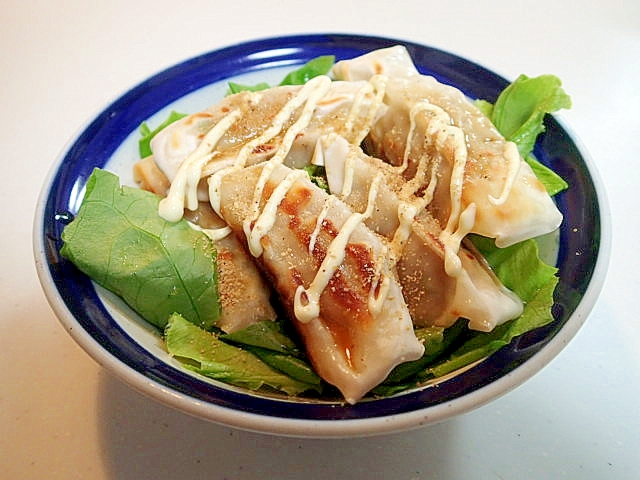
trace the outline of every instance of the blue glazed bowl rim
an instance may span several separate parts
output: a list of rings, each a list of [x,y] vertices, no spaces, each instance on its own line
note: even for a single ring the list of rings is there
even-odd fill
[[[556,200],[565,217],[561,230],[558,263],[560,280],[553,312],[555,320],[547,326],[524,335],[475,366],[434,386],[393,397],[362,402],[353,406],[336,403],[297,401],[252,394],[199,379],[159,359],[132,339],[117,323],[105,308],[91,282],[58,254],[65,213],[75,213],[83,186],[94,167],[103,167],[121,143],[144,121],[173,101],[204,87],[246,73],[302,63],[320,55],[333,54],[339,59],[353,57],[371,50],[398,44],[406,45],[420,71],[459,88],[470,97],[492,101],[508,82],[480,65],[442,50],[397,39],[349,34],[313,34],[261,39],[227,47],[192,58],[160,72],[124,93],[93,118],[67,146],[50,171],[40,196],[35,216],[34,251],[38,273],[49,302],[63,325],[76,341],[95,359],[133,387],[173,407],[211,421],[261,432],[302,436],[352,436],[397,431],[443,420],[485,404],[519,385],[546,365],[578,331],[595,302],[604,280],[610,247],[610,231],[607,201],[596,169],[577,140],[557,118],[549,116],[546,121],[546,131],[538,141],[535,152],[539,160],[552,167],[568,181],[572,188],[557,196]]]

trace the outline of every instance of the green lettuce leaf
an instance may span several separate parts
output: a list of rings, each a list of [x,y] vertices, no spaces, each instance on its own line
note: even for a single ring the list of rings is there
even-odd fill
[[[316,76],[328,74],[335,62],[335,57],[331,55],[326,56],[319,56],[309,61],[299,68],[291,72],[281,81],[279,85],[302,85]]]
[[[182,363],[187,368],[200,374],[231,384],[253,390],[257,390],[265,386],[284,392],[289,395],[297,395],[316,387],[305,382],[300,381],[271,367],[249,351],[229,344],[219,339],[215,334],[206,331],[186,320],[180,314],[174,313],[168,319],[164,334],[168,352]]]
[[[486,116],[491,119],[492,115],[493,105],[492,103],[486,100],[482,99],[476,99],[474,102],[475,106]]]
[[[290,337],[284,333],[280,322],[274,321],[261,321],[236,332],[220,335],[221,340],[234,344],[251,352],[267,364],[297,380],[313,385],[317,391],[321,391],[322,382],[320,378],[306,360],[302,351]]]
[[[188,115],[172,111],[171,111],[167,119],[152,131],[146,122],[142,123],[139,128],[139,132],[141,136],[139,140],[139,152],[140,158],[146,158],[152,154],[150,143],[154,136],[167,126]]]
[[[558,78],[552,75],[543,75],[531,78],[525,75],[521,75],[502,91],[494,104],[484,100],[476,100],[475,104],[492,122],[503,136],[516,144],[521,155],[531,167],[550,195],[554,195],[568,188],[568,184],[552,170],[541,163],[534,157],[533,151],[537,137],[545,130],[544,123],[544,116],[562,109],[571,107],[571,99],[564,91]]]
[[[561,109],[571,107],[571,99],[561,87],[561,81],[554,75],[543,75],[531,78],[525,75],[521,75],[501,92],[492,108],[490,117],[495,126],[506,139],[515,142],[522,156],[525,157],[532,152],[537,138],[544,130],[543,120],[546,114],[555,112]]]
[[[265,90],[270,88],[270,84],[263,82],[253,85],[249,85],[241,84],[234,82],[229,81],[228,84],[228,90],[227,94],[233,94],[238,93],[244,91],[253,91],[253,92]]]
[[[529,301],[542,286],[556,279],[558,269],[543,262],[539,257],[538,245],[535,239],[530,239],[508,247],[498,248],[493,240],[477,235],[471,235],[469,238],[484,257],[503,284],[515,293],[525,302]]]
[[[328,56],[319,56],[309,61],[300,67],[288,73],[278,85],[280,86],[289,85],[302,85],[316,76],[328,74],[335,63],[335,57],[330,55]],[[228,82],[228,95],[238,93],[244,91],[258,91],[265,90],[272,87],[268,83],[262,82],[252,85],[246,85],[233,82]]]
[[[326,175],[325,166],[308,165],[303,168],[307,173],[314,184],[324,190],[325,192],[330,193],[330,191]]]
[[[321,394],[323,384],[321,379],[308,362],[302,358],[286,354],[275,352],[271,350],[245,346],[244,349],[253,354],[269,366],[295,380],[306,384],[306,389],[315,391]]]
[[[265,349],[284,354],[299,356],[303,355],[301,351],[293,340],[283,332],[282,328],[279,322],[273,321],[262,321],[248,326],[243,329],[236,332],[221,335],[221,339],[235,344]]]
[[[185,220],[174,223],[167,222],[158,215],[159,196],[133,187],[121,187],[117,176],[105,170],[95,169],[87,182],[84,199],[77,215],[63,230],[61,254],[96,282],[119,296],[147,321],[163,329],[170,314],[177,311],[190,321],[209,330],[213,327],[220,313],[217,289],[216,255],[212,242],[203,233],[195,231]]]
[[[568,183],[559,175],[536,159],[533,154],[530,154],[525,157],[525,161],[530,165],[534,173],[544,186],[550,196],[553,196],[565,190],[569,187]]]

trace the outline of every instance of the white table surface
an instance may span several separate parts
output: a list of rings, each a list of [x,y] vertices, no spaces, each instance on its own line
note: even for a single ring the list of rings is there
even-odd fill
[[[0,479],[192,479],[323,478],[458,479],[623,479],[640,478],[640,320],[638,314],[640,279],[638,192],[640,178],[640,2],[540,0],[535,2],[459,0],[455,2],[323,0],[322,5],[292,1],[88,1],[84,0],[42,1],[4,0],[0,2],[0,151],[2,164],[0,299]],[[609,196],[614,234],[609,275],[593,312],[572,342],[542,371],[520,387],[480,409],[441,424],[401,434],[346,440],[309,440],[274,437],[234,430],[192,418],[141,396],[100,367],[68,337],[49,307],[36,278],[31,243],[33,210],[44,176],[68,140],[106,103],[155,72],[200,53],[257,37],[306,32],[347,32],[383,35],[432,45],[476,61],[509,78],[546,73],[558,74],[575,105],[561,116],[586,147],[600,171]]]

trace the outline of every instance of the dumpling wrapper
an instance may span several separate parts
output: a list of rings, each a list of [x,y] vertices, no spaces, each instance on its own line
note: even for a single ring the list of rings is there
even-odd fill
[[[392,272],[385,269],[386,251],[380,238],[360,222],[353,231],[344,250],[344,258],[319,297],[319,314],[309,320],[300,320],[296,314],[295,298],[299,285],[308,290],[324,260],[334,254],[330,245],[353,213],[345,204],[313,184],[305,175],[296,179],[278,203],[272,226],[259,239],[261,250],[257,260],[273,283],[285,308],[301,336],[310,360],[321,377],[340,390],[347,402],[355,403],[374,387],[383,381],[396,365],[420,358],[425,348],[414,334],[412,321],[399,285]],[[254,229],[252,200],[265,164],[234,170],[222,176],[216,193],[219,197],[219,214],[244,242],[250,243],[243,225],[249,219]],[[283,165],[277,165],[266,182],[260,201],[262,210],[277,188],[294,171]],[[368,299],[375,288],[375,282],[381,279],[379,272],[387,279],[388,290],[380,287],[377,308],[371,308]]]
[[[222,101],[201,112],[189,115],[166,127],[153,138],[150,145],[155,161],[172,182],[180,166],[187,156],[196,150],[209,130],[234,111],[240,111],[240,117],[226,132],[215,145],[216,154],[205,165],[202,171],[203,178],[218,170],[234,164],[242,149],[248,144],[252,145],[243,161],[247,166],[270,159],[280,146],[287,131],[300,115],[301,104],[295,105],[295,98],[304,86],[278,86],[259,92],[242,92],[225,97]],[[296,168],[306,165],[319,136],[331,132],[337,132],[354,143],[359,143],[368,132],[372,119],[376,116],[381,105],[375,85],[368,81],[350,82],[331,81],[327,78],[326,92],[316,104],[311,120],[297,136],[287,155],[286,165]],[[262,142],[257,141],[266,130],[276,122],[279,116],[286,117],[278,133]],[[317,78],[310,83],[319,83]]]
[[[495,239],[497,246],[502,247],[554,231],[562,222],[562,215],[527,163],[520,157],[515,144],[504,139],[486,116],[475,107],[460,90],[441,83],[431,76],[421,75],[415,67],[405,47],[397,46],[374,51],[354,59],[337,62],[332,73],[339,80],[360,81],[380,74],[388,76],[384,99],[386,108],[372,127],[367,143],[369,153],[394,165],[402,165],[407,155],[408,163],[405,175],[410,177],[418,170],[417,162],[426,161],[439,172],[433,201],[428,207],[445,229],[452,214],[456,216],[473,202],[476,206],[476,218],[471,232]],[[451,188],[452,172],[457,168],[456,164],[465,166],[461,187],[460,205],[456,205],[456,192]]]
[[[469,319],[468,328],[483,331],[491,331],[495,327],[522,314],[523,306],[519,297],[502,285],[483,260],[462,246],[457,253],[461,265],[457,275],[449,275],[445,269],[445,252],[443,243],[439,239],[442,230],[426,209],[418,209],[417,214],[404,221],[401,217],[402,207],[421,202],[414,195],[402,194],[406,182],[391,166],[376,158],[366,155],[359,147],[353,146],[337,135],[330,135],[321,142],[322,156],[331,192],[340,196],[348,182],[347,194],[339,197],[352,208],[359,211],[366,207],[371,186],[377,174],[382,174],[384,181],[380,184],[372,216],[365,221],[366,225],[392,243],[392,248],[397,249],[397,272],[404,296],[414,323],[419,326],[450,326],[460,317]],[[396,235],[406,228],[403,239]]]

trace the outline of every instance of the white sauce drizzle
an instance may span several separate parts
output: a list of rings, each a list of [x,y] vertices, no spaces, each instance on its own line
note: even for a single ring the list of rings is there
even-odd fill
[[[355,121],[360,118],[361,112],[360,110],[366,96],[374,91],[373,83],[367,81],[358,91],[355,96],[348,115],[344,125],[344,137],[349,138],[353,132]]]
[[[419,209],[424,209],[430,204],[433,199],[435,191],[437,184],[437,178],[438,170],[440,162],[440,157],[433,159],[431,166],[431,175],[427,187],[421,197],[416,197],[417,204]],[[408,182],[407,186],[412,187],[411,182]],[[427,162],[420,162],[426,165]],[[416,191],[414,187],[414,192]]]
[[[266,162],[254,191],[254,195],[252,203],[252,215],[245,219],[244,226],[245,232],[251,229],[250,225],[258,216],[263,191],[275,167],[283,162],[291,147],[297,135],[307,127],[312,118],[313,113],[319,100],[326,94],[330,87],[331,81],[329,77],[325,76],[320,76],[314,78],[307,82],[294,99],[301,97],[306,99],[302,112],[297,120],[288,128],[280,145],[277,151],[271,159]],[[288,112],[289,118],[295,109],[288,108],[289,103],[279,112],[278,117],[283,111]],[[279,129],[279,131],[283,128],[283,124]]]
[[[168,221],[175,222],[183,217],[185,205],[190,210],[195,210],[198,205],[197,190],[203,168],[211,159],[215,153],[210,153],[227,130],[242,116],[240,110],[235,110],[227,115],[210,130],[195,150],[187,156],[180,166],[166,197],[160,201],[158,212],[161,217]]]
[[[289,128],[277,152],[265,165],[266,171],[264,169],[258,187],[254,190],[252,218],[246,219],[249,224],[256,218],[263,189],[275,165],[282,162],[286,156],[296,135],[308,124],[318,101],[330,89],[331,79],[326,76],[318,76],[310,80],[298,90],[295,96],[286,103],[276,115],[270,126],[260,135],[247,143],[240,149],[235,162],[232,166],[219,170],[210,176],[208,182],[210,203],[215,211],[220,215],[220,190],[222,178],[233,171],[244,168],[249,157],[256,147],[271,140],[279,134],[297,109],[306,103],[302,114],[296,123]]]
[[[462,271],[462,266],[460,258],[458,254],[461,243],[465,236],[469,234],[475,223],[476,207],[475,203],[470,203],[461,214],[458,227],[455,232],[448,236],[444,242],[445,256],[445,272],[452,277],[456,277],[460,275]]]
[[[390,242],[391,263],[394,265],[398,262],[402,254],[405,245],[412,231],[412,224],[416,216],[419,212],[421,208],[413,203],[401,200],[400,199],[398,206],[398,216],[399,224]]]
[[[351,193],[352,191],[355,169],[354,170],[355,157],[356,153],[351,149],[350,149],[347,157],[344,164],[344,172],[342,190],[341,188],[340,197],[343,199],[347,198]]]
[[[255,148],[271,140],[281,132],[287,122],[295,111],[310,100],[312,96],[317,97],[311,106],[311,114],[315,108],[317,100],[329,89],[331,81],[328,76],[318,76],[310,80],[300,88],[294,97],[286,103],[276,115],[271,124],[263,133],[254,139],[246,143],[239,152],[235,163],[234,168],[243,168]],[[279,156],[285,157],[290,147],[290,145],[285,149],[282,144],[279,149]]]
[[[374,75],[369,80],[359,91],[354,99],[351,109],[345,124],[345,132],[343,136],[349,140],[353,145],[360,145],[369,132],[374,119],[383,103],[388,77],[381,75]],[[362,105],[367,94],[374,93],[374,98],[369,107],[368,111],[365,116],[361,112]],[[362,126],[359,132],[353,132],[356,118],[365,118],[360,122]]]
[[[457,226],[461,212],[462,206],[462,194],[464,179],[464,175],[467,158],[467,150],[464,138],[464,134],[460,128],[450,127],[440,131],[437,138],[443,148],[446,143],[453,144],[454,154],[454,164],[452,168],[450,184],[450,190],[451,210],[445,231],[449,232],[453,232]]]
[[[410,198],[416,195],[418,190],[424,185],[428,167],[430,167],[431,173],[427,187],[420,200],[416,205],[418,210],[425,208],[431,203],[437,184],[437,174],[440,162],[440,157],[430,158],[424,153],[418,161],[415,175],[403,185],[399,194],[401,198]],[[403,155],[403,163],[395,168],[400,175],[407,169],[414,135],[417,125],[416,117],[423,112],[441,116],[442,112],[435,109],[437,108],[426,100],[422,100],[413,105],[410,111],[410,124]]]
[[[212,207],[216,213],[220,216],[222,216],[221,211],[221,203],[220,192],[222,177],[231,170],[234,168],[232,167],[228,167],[218,171],[211,175],[208,179],[208,184],[209,200]]]
[[[370,217],[373,212],[380,182],[382,181],[382,174],[378,174],[374,179],[370,187],[366,211],[362,213],[356,211],[350,215],[342,226],[339,232],[330,244],[325,256],[314,278],[307,289],[301,285],[297,288],[294,298],[294,314],[300,322],[307,323],[319,316],[320,310],[319,300],[321,295],[338,268],[343,263],[346,253],[346,247],[351,235],[362,221]],[[375,306],[376,299],[370,300],[376,289],[372,288],[370,292],[368,303]]]
[[[450,213],[445,227],[439,236],[444,245],[445,253],[445,271],[450,276],[458,276],[461,272],[461,263],[458,254],[462,240],[473,228],[475,221],[476,208],[475,204],[468,205],[463,212],[462,197],[465,170],[468,154],[464,133],[460,128],[452,124],[451,118],[442,108],[431,104],[424,104],[421,110],[430,113],[431,117],[426,130],[427,135],[435,138],[436,148],[441,151],[448,147],[452,149],[453,157],[449,190],[450,190]],[[430,201],[433,195],[433,189],[428,188],[423,198]],[[432,169],[432,179],[434,179],[438,164],[434,163]],[[436,188],[432,180],[430,187]]]
[[[268,233],[275,223],[276,219],[277,209],[287,193],[296,182],[304,178],[308,178],[307,173],[303,170],[293,170],[277,186],[270,196],[261,212],[257,215],[253,228],[245,221],[244,227],[249,249],[251,253],[254,257],[259,257],[264,252],[260,241],[262,237]]]
[[[508,170],[503,189],[499,197],[494,197],[493,195],[489,195],[489,202],[497,206],[505,203],[512,189],[519,172],[521,162],[521,158],[519,152],[515,143],[508,141],[505,143],[504,156],[508,164]]]
[[[323,223],[327,216],[331,201],[334,197],[330,195],[326,198],[321,211],[316,220],[316,224],[310,238],[308,249],[309,254],[313,254],[317,238],[322,228]]]
[[[422,113],[428,114],[425,135],[435,139],[435,146],[439,150],[449,147],[453,152],[453,163],[450,182],[450,199],[451,209],[447,224],[440,235],[445,251],[445,271],[450,276],[458,276],[461,272],[461,261],[458,254],[462,240],[473,228],[475,222],[476,208],[475,204],[470,204],[462,212],[462,194],[465,170],[468,154],[464,133],[460,128],[452,124],[451,117],[441,108],[425,100],[414,103],[410,111],[410,123],[406,141],[402,164],[395,169],[401,173],[407,169],[417,124],[417,116]],[[416,174],[402,188],[400,194],[401,198],[413,198],[411,205],[412,218],[405,202],[401,202],[398,209],[398,217],[400,225],[394,235],[392,242],[395,257],[401,255],[402,242],[410,235],[410,224],[421,209],[425,208],[432,201],[437,183],[437,173],[441,159],[438,155],[435,159],[422,157],[418,163]],[[417,191],[424,183],[428,164],[431,169],[431,176],[423,197],[415,197]],[[504,201],[513,182],[514,175],[510,175],[511,182],[497,201]]]
[[[306,83],[298,92],[278,113],[269,127],[260,135],[243,146],[232,166],[221,169],[209,177],[209,191],[211,206],[220,214],[220,189],[222,178],[232,171],[244,168],[249,157],[256,147],[271,140],[280,133],[295,111],[303,107],[298,119],[287,130],[275,155],[265,163],[255,189],[250,212],[243,224],[250,252],[257,257],[263,254],[261,240],[275,224],[278,207],[294,184],[307,176],[306,171],[296,170],[287,175],[278,185],[260,212],[260,207],[263,191],[276,166],[283,162],[295,139],[308,125],[320,99],[328,92],[331,82],[327,76],[319,76]],[[461,199],[467,153],[463,132],[451,124],[451,120],[444,110],[424,100],[413,106],[410,113],[410,125],[402,163],[397,169],[401,173],[407,168],[418,114],[425,111],[430,117],[427,126],[427,135],[435,136],[438,149],[450,146],[454,153],[450,190],[451,202],[451,214],[440,238],[445,245],[445,268],[448,275],[458,275],[461,268],[458,252],[462,240],[472,228],[475,220],[475,204],[471,204],[461,213]],[[399,225],[389,243],[384,249],[383,259],[377,259],[376,269],[367,304],[372,313],[381,310],[390,284],[389,264],[395,265],[411,232],[413,222],[417,214],[431,202],[437,182],[437,164],[431,163],[431,177],[425,193],[420,197],[414,197],[426,177],[427,162],[421,158],[415,178],[402,187],[401,198],[413,197],[410,201],[401,199],[398,206]],[[372,215],[383,174],[379,172],[370,185],[366,211],[352,213],[330,244],[322,263],[309,287],[298,286],[294,299],[294,312],[299,321],[308,322],[320,315],[319,299],[331,279],[344,260],[349,239],[359,224]],[[239,111],[235,111],[225,117],[207,133],[202,143],[182,164],[170,191],[170,198],[161,209],[166,217],[175,218],[179,209],[181,218],[185,200],[190,207],[196,195],[202,169],[214,154],[210,153],[221,137],[241,115]],[[346,135],[355,136],[357,144],[365,137],[382,103],[387,78],[383,76],[375,76],[357,93],[345,124]],[[345,161],[344,180],[340,196],[345,199],[351,192],[355,173],[352,151]],[[311,254],[330,207],[330,196],[318,216],[308,247]],[[373,92],[377,95],[371,105],[363,128],[356,135],[353,131],[365,98]],[[231,231],[227,227],[206,232],[212,239],[222,238]],[[513,182],[514,174],[510,175],[501,196],[491,201],[503,202]],[[318,157],[313,163],[323,162]]]
[[[226,237],[232,232],[231,228],[227,226],[216,228],[206,229],[208,228],[203,228],[198,225],[191,222],[187,222],[189,226],[195,230],[203,233],[214,242],[221,240]]]
[[[403,161],[401,165],[397,167],[398,173],[402,174],[407,169],[410,153],[412,148],[413,138],[415,134],[415,130],[417,125],[416,118],[419,113],[429,111],[432,105],[425,99],[416,103],[410,108],[409,117],[410,123],[404,150],[403,155]]]

